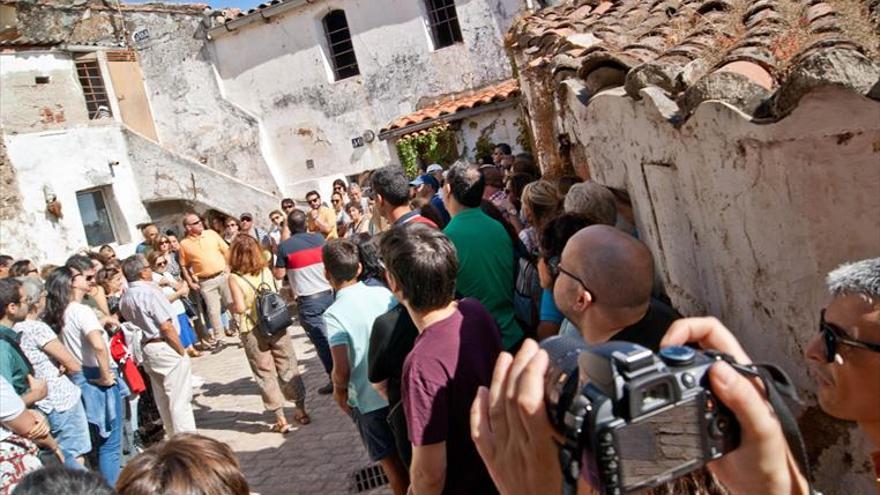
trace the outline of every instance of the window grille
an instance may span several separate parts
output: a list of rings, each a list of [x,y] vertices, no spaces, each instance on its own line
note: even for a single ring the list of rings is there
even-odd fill
[[[355,76],[359,74],[359,69],[353,46],[349,29],[344,11],[340,10],[334,10],[327,14],[323,19],[323,24],[327,40],[331,60],[333,65],[335,80],[340,80]]]
[[[111,115],[109,99],[107,93],[97,60],[76,61],[77,74],[82,87],[90,119],[95,119],[101,116],[107,116]]]
[[[433,38],[435,49],[443,48],[463,41],[454,1],[455,0],[426,0],[429,22]]]

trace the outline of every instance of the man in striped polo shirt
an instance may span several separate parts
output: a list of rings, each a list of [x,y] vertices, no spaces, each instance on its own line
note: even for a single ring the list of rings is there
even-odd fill
[[[324,274],[324,265],[322,259],[322,249],[325,243],[324,235],[307,232],[307,215],[297,208],[288,215],[288,224],[291,236],[279,245],[274,270],[275,278],[280,279],[286,274],[293,294],[297,302],[299,321],[315,347],[319,358],[328,375],[332,369],[332,361],[323,314],[334,301],[332,290]],[[332,391],[332,382],[319,389],[318,393],[327,395]]]

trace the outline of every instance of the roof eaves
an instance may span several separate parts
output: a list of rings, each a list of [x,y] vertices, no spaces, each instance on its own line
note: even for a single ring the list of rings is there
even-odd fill
[[[239,14],[239,17],[232,19],[228,19],[220,25],[213,27],[208,30],[208,39],[215,39],[226,34],[258,21],[266,21],[272,17],[278,15],[305,4],[315,3],[316,0],[275,0],[269,4],[261,4],[262,7],[249,10],[246,14]]]

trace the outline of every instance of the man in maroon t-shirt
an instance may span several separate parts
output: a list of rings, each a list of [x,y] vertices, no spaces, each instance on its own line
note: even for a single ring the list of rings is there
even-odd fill
[[[418,210],[412,210],[410,206],[409,183],[401,168],[391,165],[377,170],[371,175],[372,189],[377,208],[381,216],[387,220],[392,226],[414,223],[423,223],[432,227],[437,228],[436,224],[429,219],[422,216]]]
[[[495,361],[501,350],[500,331],[491,315],[476,299],[464,299],[458,302],[453,300],[458,267],[456,251],[450,240],[439,230],[415,223],[394,227],[382,237],[381,248],[390,288],[409,313],[419,332],[412,350],[404,362],[402,385],[402,400],[410,439],[413,445],[410,473],[413,493],[488,494],[497,492],[471,440],[469,424],[469,410],[478,388],[490,384]]]

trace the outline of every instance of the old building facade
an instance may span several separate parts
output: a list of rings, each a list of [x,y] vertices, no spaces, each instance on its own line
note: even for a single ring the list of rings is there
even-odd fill
[[[536,154],[549,175],[572,171],[625,193],[631,198],[640,235],[650,247],[668,295],[684,315],[715,315],[732,328],[756,361],[773,361],[789,371],[808,398],[812,389],[802,357],[803,347],[816,331],[820,309],[826,301],[823,276],[841,263],[880,255],[880,64],[878,60],[880,3],[830,0],[814,2],[778,1],[577,1],[564,1],[519,20],[507,37],[535,136]],[[799,411],[821,491],[829,493],[867,493],[873,490],[865,439],[848,426],[830,419],[813,402]]]
[[[0,39],[0,76],[4,198],[0,228],[0,253],[26,253],[39,261],[59,261],[70,252],[107,243],[129,252],[140,239],[138,224],[157,220],[162,228],[177,227],[181,211],[192,209],[236,215],[247,210],[264,219],[285,195],[302,200],[309,189],[328,190],[331,181],[397,161],[394,139],[379,138],[382,129],[404,116],[441,101],[447,104],[510,79],[511,68],[501,40],[519,8],[519,0],[451,0],[323,1],[277,0],[248,12],[215,12],[196,4],[124,4],[109,6],[101,1],[3,0]],[[519,114],[516,95],[507,90],[504,104],[478,108],[482,101],[472,103],[467,121],[443,115],[461,126],[460,155],[472,157],[478,135],[502,141],[514,135]],[[53,200],[62,206],[62,217],[47,213],[47,204]]]

